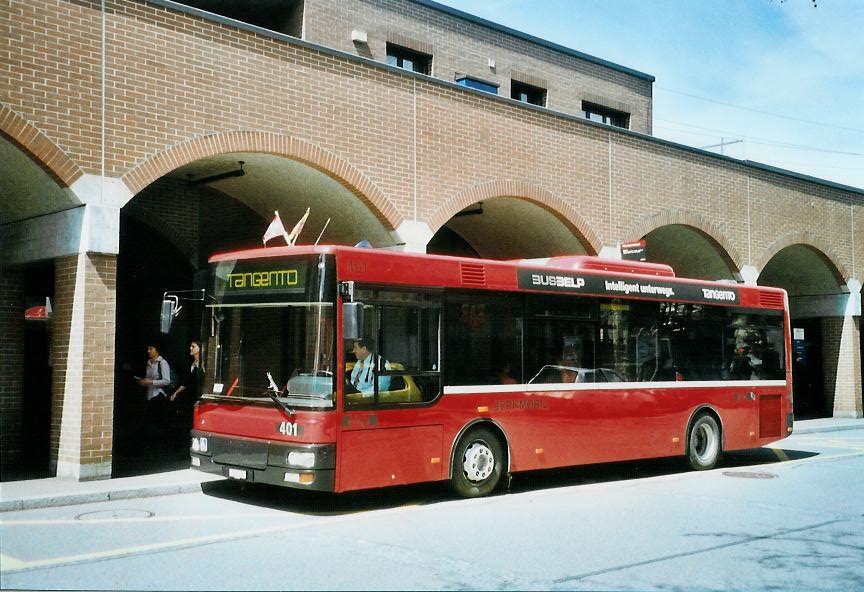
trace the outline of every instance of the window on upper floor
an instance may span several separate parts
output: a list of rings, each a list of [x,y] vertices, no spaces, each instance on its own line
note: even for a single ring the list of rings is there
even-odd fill
[[[527,103],[540,106],[546,106],[546,97],[547,91],[545,89],[515,80],[511,80],[511,98],[521,102]]]
[[[257,2],[234,2],[222,0],[176,0],[181,4],[222,16],[298,38],[302,38],[305,4],[305,0],[261,0]]]
[[[630,119],[630,114],[599,105],[583,101],[582,106],[582,116],[589,120],[614,126],[629,129]]]
[[[456,83],[462,86],[479,90],[493,94],[498,94],[498,85],[493,83],[466,76],[456,78]]]
[[[431,75],[432,56],[427,54],[422,53],[397,45],[391,43],[387,43],[387,64],[415,72],[427,75]]]

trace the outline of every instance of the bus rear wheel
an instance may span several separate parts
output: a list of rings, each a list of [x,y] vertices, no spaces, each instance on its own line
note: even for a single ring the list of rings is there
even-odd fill
[[[722,454],[721,433],[718,423],[712,415],[706,413],[697,417],[693,422],[688,433],[687,456],[689,466],[695,470],[706,470],[713,469],[721,459]]]
[[[451,470],[452,475],[451,486],[456,493],[462,497],[470,498],[484,496],[493,491],[500,481],[503,469],[504,457],[503,449],[499,438],[488,428],[479,427],[471,430],[459,440],[453,458]]]

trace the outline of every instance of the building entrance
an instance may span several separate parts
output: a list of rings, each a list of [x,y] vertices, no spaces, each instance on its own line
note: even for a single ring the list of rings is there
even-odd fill
[[[801,319],[792,321],[793,339],[793,347],[792,356],[794,412],[797,419],[808,419],[831,416],[831,410],[825,400],[824,387],[824,379],[822,355],[822,332],[820,319]]]
[[[170,336],[160,334],[159,307],[165,290],[183,290],[192,288],[194,269],[189,260],[153,229],[132,217],[121,215],[120,248],[117,264],[117,295],[114,418],[112,477],[121,477],[177,469],[188,465],[188,448],[183,444],[191,426],[179,425],[180,415],[168,406],[165,414],[157,418],[146,416],[146,390],[137,384],[136,376],[143,376],[147,360],[147,346],[155,343],[172,368],[180,375],[186,365],[188,341],[198,337],[192,329],[200,320],[200,315],[184,315],[173,325]]]

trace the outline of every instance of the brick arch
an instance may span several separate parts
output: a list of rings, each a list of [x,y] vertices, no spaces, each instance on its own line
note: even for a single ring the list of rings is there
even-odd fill
[[[68,188],[84,174],[83,170],[56,144],[46,135],[20,115],[4,104],[0,104],[0,132],[12,142],[25,152],[50,176],[63,188]]]
[[[403,217],[381,189],[359,170],[343,159],[305,140],[271,132],[249,131],[233,131],[205,135],[175,145],[145,160],[123,175],[122,179],[134,195],[161,177],[184,165],[209,156],[239,152],[263,153],[283,157],[303,163],[331,177],[360,199],[388,230],[394,230],[404,221]]]
[[[641,239],[653,231],[665,226],[674,225],[681,225],[691,227],[715,243],[720,247],[719,254],[729,267],[731,271],[739,272],[746,263],[736,248],[732,244],[718,226],[699,214],[683,210],[675,210],[668,210],[647,218],[632,228],[626,236],[626,239]]]
[[[848,280],[852,277],[848,270],[840,261],[836,254],[830,246],[822,240],[806,231],[794,231],[779,237],[768,247],[764,251],[758,261],[757,268],[760,274],[776,255],[786,248],[797,245],[808,247],[819,253],[829,265],[829,269],[834,276],[840,286],[845,287]]]
[[[569,203],[537,185],[521,181],[498,180],[473,186],[446,199],[430,216],[428,223],[433,234],[446,224],[456,213],[477,202],[498,197],[509,197],[519,199],[533,203],[548,211],[569,228],[589,254],[598,254],[602,246],[602,242],[588,224]]]

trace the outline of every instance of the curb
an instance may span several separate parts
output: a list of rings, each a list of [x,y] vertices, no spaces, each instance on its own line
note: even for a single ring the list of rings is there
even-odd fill
[[[829,432],[840,431],[846,431],[864,429],[864,421],[859,420],[857,423],[853,423],[837,425],[811,426],[806,426],[798,428],[793,425],[793,431],[792,435],[799,434],[805,434]]]
[[[0,513],[6,512],[85,504],[109,501],[163,496],[190,493],[196,493],[202,491],[202,482],[191,483],[156,485],[148,487],[140,487],[108,491],[97,491],[82,493],[74,493],[47,495],[42,497],[27,498],[10,500],[0,500]]]

